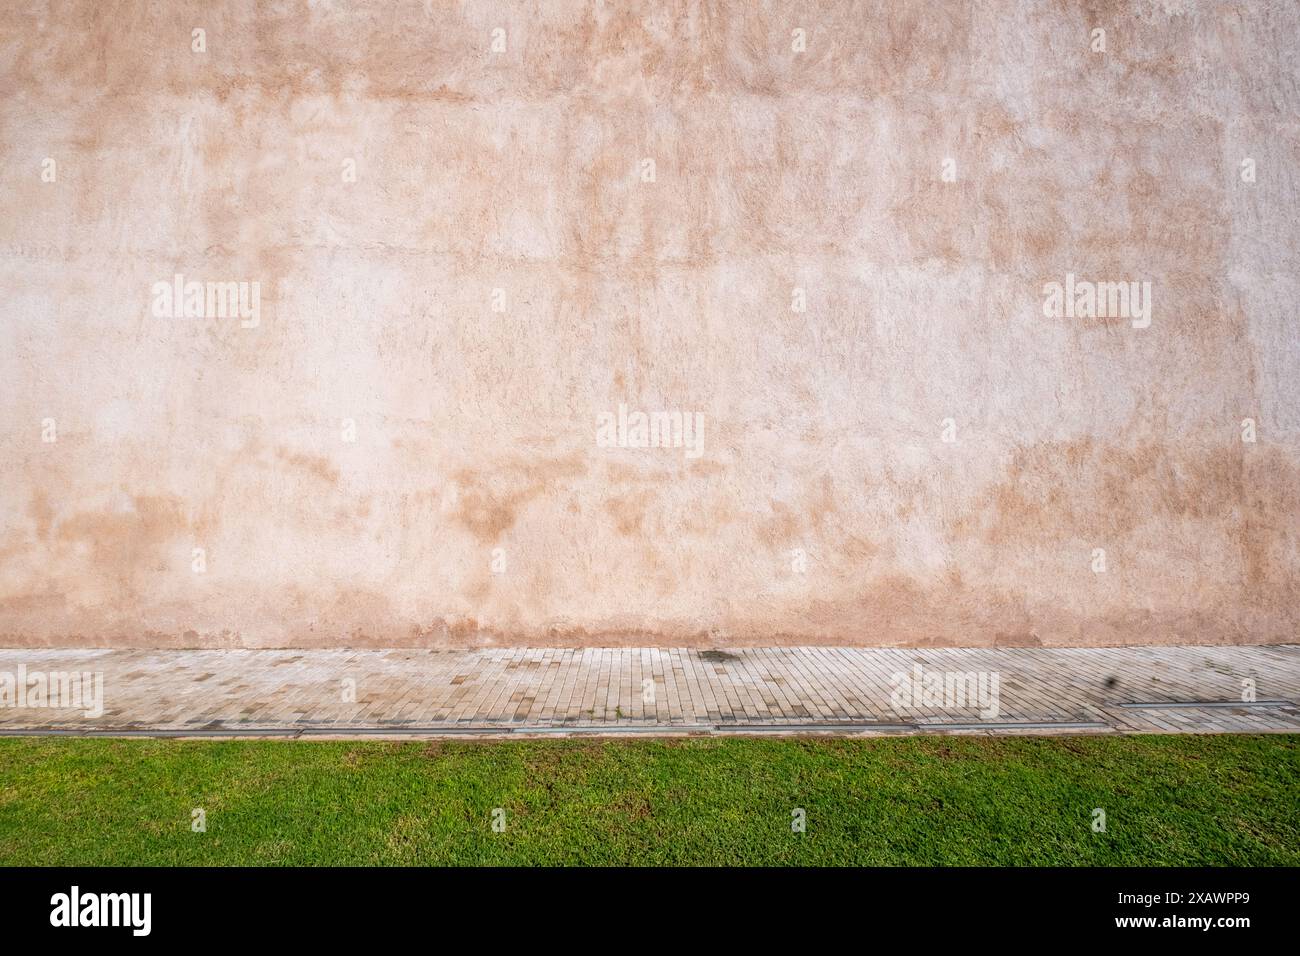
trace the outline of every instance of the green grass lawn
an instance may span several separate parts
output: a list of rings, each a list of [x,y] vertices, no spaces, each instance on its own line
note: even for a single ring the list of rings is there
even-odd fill
[[[1263,736],[1009,738],[757,739],[431,743],[30,739],[0,738],[0,864],[891,864],[1300,865],[1300,736]],[[192,809],[206,811],[206,833],[191,832]],[[806,810],[806,833],[791,832],[792,810]],[[1091,829],[1093,808],[1106,811],[1106,833]],[[492,830],[494,808],[504,809],[504,832]]]

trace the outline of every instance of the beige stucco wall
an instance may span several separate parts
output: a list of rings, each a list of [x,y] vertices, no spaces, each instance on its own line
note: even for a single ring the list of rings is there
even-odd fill
[[[1082,644],[1296,640],[1300,519],[1300,5],[1289,2],[879,2],[847,3],[165,2],[5,2],[0,19],[0,644],[245,646],[620,643]],[[1044,315],[1044,283],[1149,280],[1152,321]],[[154,283],[185,279],[260,283],[259,319],[157,317]],[[702,414],[702,449],[600,447],[598,417],[619,408]]]

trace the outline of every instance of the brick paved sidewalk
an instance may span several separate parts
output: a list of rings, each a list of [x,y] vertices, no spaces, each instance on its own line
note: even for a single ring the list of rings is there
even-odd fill
[[[748,648],[720,651],[642,648],[602,649],[368,650],[280,651],[0,650],[0,733],[155,734],[303,736],[405,736],[744,733],[1105,733],[1300,732],[1300,645],[1083,649],[992,649]],[[44,706],[30,691],[19,701],[18,686],[46,686],[53,672],[101,674],[103,714]]]

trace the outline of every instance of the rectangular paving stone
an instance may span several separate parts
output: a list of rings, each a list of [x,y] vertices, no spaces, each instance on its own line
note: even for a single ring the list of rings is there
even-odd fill
[[[499,725],[522,729],[580,725],[593,728],[774,725],[807,728],[852,723],[998,725],[993,733],[1015,732],[1019,722],[1048,725],[1024,732],[1051,733],[1053,722],[1100,722],[1113,733],[1300,732],[1300,646],[1259,647],[1045,648],[918,649],[821,647],[718,649],[709,653],[685,648],[505,648],[466,650],[193,651],[0,649],[0,672],[92,671],[104,677],[104,713],[96,718],[74,708],[0,706],[0,730],[167,728],[219,726],[337,728],[341,733],[378,726]],[[996,717],[982,718],[978,702],[939,699],[896,710],[892,699],[898,674],[908,681],[918,663],[924,674],[944,678],[997,673],[1000,679]],[[1258,699],[1283,701],[1279,706],[1196,708],[1194,702],[1239,702],[1245,678],[1256,681]],[[342,679],[355,680],[356,701],[344,701]],[[653,680],[654,701],[642,700],[645,679]],[[1155,702],[1178,705],[1166,709],[1122,706]]]

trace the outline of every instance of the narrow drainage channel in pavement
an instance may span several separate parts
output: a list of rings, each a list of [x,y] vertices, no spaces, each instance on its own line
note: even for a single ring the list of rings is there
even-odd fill
[[[1278,708],[1298,705],[1294,702],[1287,700],[1239,701],[1229,701],[1216,700],[1212,701],[1165,701],[1127,702],[1107,705],[1114,707],[1143,710],[1178,709],[1252,708]]]

